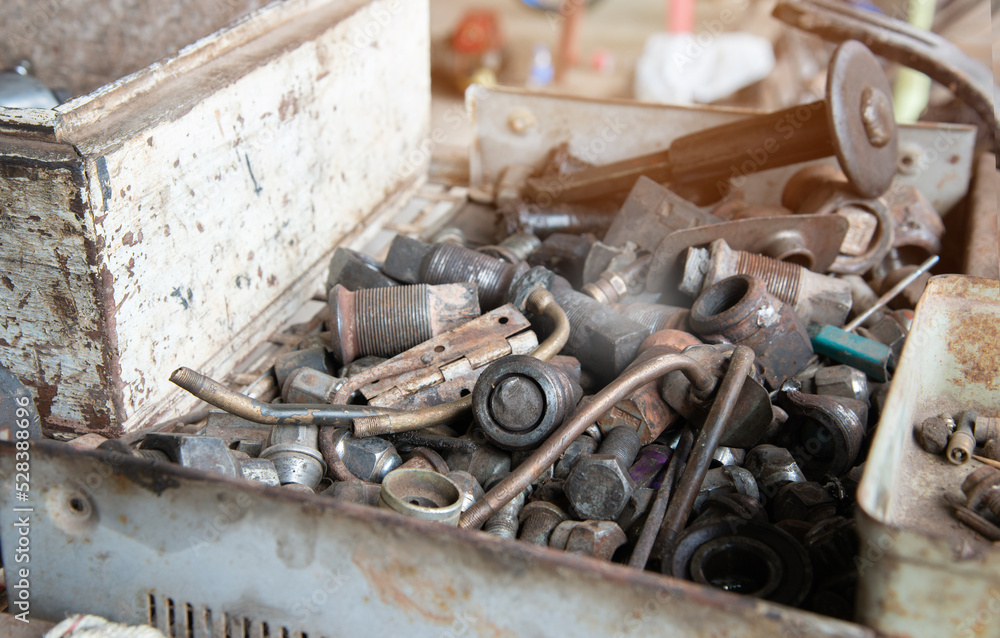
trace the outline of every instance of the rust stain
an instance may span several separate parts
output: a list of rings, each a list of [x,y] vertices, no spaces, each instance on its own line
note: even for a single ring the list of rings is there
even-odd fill
[[[282,99],[278,109],[279,119],[283,121],[290,117],[295,115],[298,111],[298,100],[292,91],[282,95]]]
[[[445,613],[449,606],[448,601],[438,595],[442,588],[442,583],[420,577],[419,573],[412,565],[404,564],[384,553],[379,555],[370,555],[361,548],[352,555],[352,561],[372,587],[383,603],[402,610],[407,613],[414,613],[431,622],[441,624],[451,624],[455,619],[454,614]],[[427,600],[415,600],[404,588],[405,584],[410,592],[427,596]],[[435,611],[430,607],[437,607],[440,611]]]
[[[196,222],[196,227],[199,232],[204,232],[204,228],[203,224],[199,221],[200,222]]]
[[[968,384],[981,385],[991,392],[1000,388],[1000,336],[1000,327],[993,318],[981,314],[967,313],[953,320],[948,340],[948,350],[955,358],[960,370],[961,377],[952,381],[963,385]]]
[[[140,229],[137,234],[130,231],[125,234],[122,238],[122,244],[128,246],[132,246],[141,243],[143,239],[143,234]]]
[[[14,289],[14,285],[12,281],[9,276],[5,275],[0,278],[3,282],[4,286],[8,288],[8,290],[13,291]]]

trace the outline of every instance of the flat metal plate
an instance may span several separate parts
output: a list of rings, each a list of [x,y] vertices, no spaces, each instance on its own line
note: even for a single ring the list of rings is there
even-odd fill
[[[312,638],[341,635],[470,636],[605,636],[700,635],[773,638],[779,636],[875,638],[873,632],[863,627],[617,565],[400,516],[392,512],[223,479],[172,466],[156,467],[131,458],[103,456],[45,442],[32,447],[30,502],[14,503],[14,449],[10,443],[0,443],[0,526],[4,565],[15,566],[15,506],[30,507],[31,616],[42,619],[60,619],[70,612],[87,612],[130,623],[152,621],[170,636],[224,635],[255,636],[307,633]],[[13,585],[13,570],[7,570],[8,586]]]
[[[675,138],[702,129],[735,121],[759,113],[754,111],[712,107],[691,107],[653,104],[623,100],[602,100],[535,93],[521,89],[502,87],[490,89],[475,85],[467,91],[466,102],[473,121],[475,136],[470,158],[470,186],[488,194],[504,168],[510,164],[539,165],[552,148],[567,142],[572,154],[590,163],[600,165],[667,148]],[[925,195],[939,213],[945,214],[964,197],[969,186],[976,133],[975,126],[920,123],[912,125],[899,125],[899,152],[901,167],[893,184],[914,186]],[[767,205],[780,205],[781,190],[789,177],[809,162],[736,177],[733,184],[744,191],[746,201]],[[837,159],[831,157],[818,162],[837,165]],[[519,124],[525,121],[532,123],[525,128]]]

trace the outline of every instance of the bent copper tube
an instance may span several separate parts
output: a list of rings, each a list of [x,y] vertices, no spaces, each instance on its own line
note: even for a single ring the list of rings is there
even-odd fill
[[[569,445],[609,409],[636,389],[674,371],[681,371],[688,377],[695,388],[703,392],[709,392],[715,383],[715,377],[694,360],[686,356],[678,354],[666,354],[636,365],[628,369],[594,396],[592,401],[582,407],[565,422],[530,456],[462,515],[460,527],[477,530],[489,517],[532,483],[548,467],[554,463]]]
[[[755,357],[753,350],[741,344],[733,351],[727,371],[722,380],[703,427],[692,449],[690,457],[669,504],[657,541],[665,547],[669,547],[686,524],[696,497],[704,481],[726,425],[732,413],[745,381],[752,368]]]
[[[170,381],[202,400],[227,412],[256,423],[276,425],[311,425],[349,427],[353,419],[365,416],[379,415],[400,412],[394,409],[349,405],[308,404],[271,404],[262,402],[232,390],[224,385],[187,367],[180,367],[171,374]]]

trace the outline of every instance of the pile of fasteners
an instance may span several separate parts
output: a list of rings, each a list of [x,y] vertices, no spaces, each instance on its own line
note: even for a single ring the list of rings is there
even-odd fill
[[[171,380],[219,409],[197,434],[149,434],[129,453],[391,510],[406,515],[625,564],[850,619],[858,540],[851,513],[867,444],[943,231],[939,216],[916,188],[891,186],[896,167],[896,134],[887,84],[870,51],[853,41],[838,49],[831,66],[828,97],[781,148],[765,149],[757,170],[836,154],[842,170],[827,164],[809,165],[785,184],[781,206],[759,206],[729,188],[712,204],[698,205],[730,169],[720,146],[753,148],[755,135],[788,117],[783,112],[691,134],[662,154],[631,160],[621,167],[590,167],[557,148],[544,167],[510,167],[497,186],[494,237],[472,239],[458,222],[427,241],[397,235],[382,262],[341,247],[329,265],[327,331],[309,336],[275,362],[273,373],[282,396],[269,404],[242,394],[184,367]]]

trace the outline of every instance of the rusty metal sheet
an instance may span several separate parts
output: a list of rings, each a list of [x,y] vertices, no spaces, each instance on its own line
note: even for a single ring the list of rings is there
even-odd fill
[[[1000,608],[1000,545],[992,544],[953,518],[947,496],[964,499],[960,487],[966,476],[981,464],[974,460],[959,468],[919,448],[911,429],[927,417],[973,409],[985,416],[1000,415],[1000,281],[956,275],[932,277],[919,305],[876,432],[858,493],[857,521],[860,534],[858,619],[877,629],[898,636],[995,636]]]
[[[243,635],[361,635],[405,635],[409,637],[558,635],[591,636],[703,635],[771,638],[779,636],[874,638],[875,633],[860,626],[606,562],[405,517],[384,510],[225,479],[174,466],[154,466],[137,459],[109,456],[41,443],[31,451],[31,618],[56,620],[74,611],[86,611],[125,623],[150,622],[171,636]],[[13,506],[14,446],[2,442],[0,451],[0,532],[6,540],[15,534]],[[4,564],[14,565],[14,543],[3,543]]]
[[[592,164],[600,165],[667,148],[674,139],[691,132],[761,114],[747,109],[661,105],[616,99],[602,100],[536,93],[519,88],[473,86],[467,93],[466,100],[475,131],[470,163],[470,187],[488,196],[505,168],[510,164],[539,166],[553,148],[566,143],[572,155]],[[894,184],[915,185],[940,213],[946,213],[962,200],[968,189],[977,129],[973,126],[941,123],[919,123],[898,125],[900,163]],[[779,205],[782,188],[790,176],[813,161],[750,174],[737,170],[729,181],[746,194],[746,201],[766,205]],[[526,129],[510,123],[527,113],[533,124]],[[817,162],[837,165],[836,159],[828,158]]]
[[[760,252],[771,242],[783,234],[796,233],[800,238],[799,243],[809,249],[814,258],[813,269],[821,273],[835,261],[848,228],[848,221],[840,215],[796,215],[788,216],[749,218],[677,231],[664,238],[656,249],[647,276],[646,290],[674,294],[684,266],[682,261],[687,248],[694,246],[704,246],[719,238],[724,238],[734,250],[744,250],[750,252]]]

